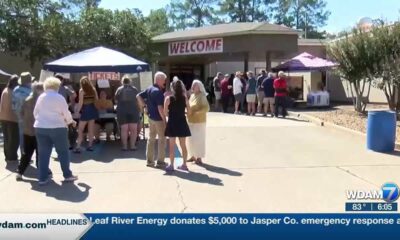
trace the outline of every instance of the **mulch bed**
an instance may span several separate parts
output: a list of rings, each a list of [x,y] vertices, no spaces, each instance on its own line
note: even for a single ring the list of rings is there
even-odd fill
[[[332,110],[324,111],[316,111],[309,114],[320,119],[325,122],[329,122],[341,126],[357,131],[361,132],[366,133],[367,119],[367,115],[360,114],[350,109],[345,109],[337,108]],[[400,123],[398,120],[396,131],[396,142],[400,143]],[[380,108],[375,106],[371,106],[370,109]]]

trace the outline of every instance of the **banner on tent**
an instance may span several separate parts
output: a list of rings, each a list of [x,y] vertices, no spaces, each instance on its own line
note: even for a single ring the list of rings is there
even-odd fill
[[[103,79],[114,80],[120,80],[120,73],[110,72],[90,72],[92,73],[88,73],[89,79],[92,80],[99,80]]]

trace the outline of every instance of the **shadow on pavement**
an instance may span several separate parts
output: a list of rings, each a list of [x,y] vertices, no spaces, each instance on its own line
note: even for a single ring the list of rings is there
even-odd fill
[[[121,146],[119,141],[106,142],[102,142],[94,146],[94,151],[92,152],[86,151],[85,148],[82,148],[82,152],[79,154],[73,153],[71,150],[71,163],[80,163],[89,160],[94,160],[99,162],[108,163],[112,162],[116,159],[127,159],[146,160],[146,141],[140,141],[137,146],[137,151],[125,151],[127,152],[121,150]]]
[[[308,120],[298,119],[300,118],[288,117],[285,118],[279,117],[277,119],[287,120],[291,121],[300,122],[309,122]]]
[[[242,173],[240,172],[235,171],[228,169],[216,166],[215,166],[208,164],[204,163],[200,165],[197,165],[204,168],[208,171],[216,173],[221,174],[232,176],[236,176],[237,177],[242,176]]]
[[[212,178],[210,177],[206,174],[204,174],[196,172],[187,172],[175,171],[172,173],[166,173],[163,175],[171,176],[175,176],[182,179],[186,180],[200,183],[213,185],[220,186],[224,186],[221,179],[216,178]]]
[[[383,154],[394,156],[400,156],[400,151],[396,150],[394,151],[389,153],[385,153]]]
[[[289,108],[286,110],[293,112],[299,113],[316,112],[328,112],[340,110],[342,108],[340,108],[336,106],[328,106],[326,107],[316,107],[298,108]]]
[[[40,186],[37,181],[27,180],[22,180],[25,182],[29,182],[32,186],[32,190],[44,193],[46,193],[46,196],[54,198],[58,200],[72,202],[83,202],[88,198],[89,194],[90,186],[84,183],[80,183],[76,185],[73,183],[63,183],[59,184],[51,180],[46,186]],[[78,186],[84,188],[83,192]]]

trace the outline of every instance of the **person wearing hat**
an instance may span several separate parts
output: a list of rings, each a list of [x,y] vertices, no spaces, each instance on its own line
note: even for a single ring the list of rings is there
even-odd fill
[[[17,116],[19,132],[20,148],[21,156],[24,152],[24,148],[23,133],[24,128],[23,123],[22,110],[22,106],[24,103],[26,99],[31,93],[31,85],[35,78],[28,72],[22,72],[18,81],[19,85],[13,90],[12,103],[12,108],[16,115]]]

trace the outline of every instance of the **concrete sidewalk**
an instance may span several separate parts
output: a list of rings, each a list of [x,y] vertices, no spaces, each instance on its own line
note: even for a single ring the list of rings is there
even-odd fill
[[[191,173],[178,172],[167,176],[164,171],[145,167],[145,142],[141,142],[138,152],[121,152],[118,143],[98,145],[95,152],[73,155],[72,171],[80,177],[75,184],[61,184],[62,177],[58,163],[52,160],[51,167],[54,173],[54,182],[44,187],[38,186],[36,179],[36,169],[29,168],[25,182],[15,182],[15,164],[6,165],[3,159],[0,159],[0,195],[1,199],[0,212],[14,213],[49,212],[198,212],[344,212],[344,205],[347,200],[344,192],[348,189],[379,189],[382,184],[389,181],[400,183],[400,154],[386,155],[366,151],[363,137],[346,132],[318,127],[310,123],[297,120],[289,120],[210,113],[208,118],[207,139],[207,155],[204,166],[189,165]]]

